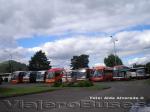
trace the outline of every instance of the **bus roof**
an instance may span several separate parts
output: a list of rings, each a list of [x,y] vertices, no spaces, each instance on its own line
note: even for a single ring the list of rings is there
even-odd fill
[[[60,71],[64,70],[64,68],[52,68],[47,71],[49,72],[53,72]]]
[[[108,70],[114,70],[110,67],[102,66],[96,66],[98,67],[94,67],[94,69],[99,70],[105,70],[103,69]]]
[[[129,70],[130,68],[126,66],[122,65],[117,65],[119,66],[114,66],[115,71],[116,70],[121,70],[119,69],[125,70]]]

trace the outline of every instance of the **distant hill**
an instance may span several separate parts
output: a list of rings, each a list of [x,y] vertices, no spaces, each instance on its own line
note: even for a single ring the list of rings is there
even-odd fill
[[[10,73],[11,71],[11,67],[12,69],[12,71],[18,71],[27,70],[28,69],[27,65],[13,60],[9,60],[11,61],[5,61],[0,63],[0,73]]]

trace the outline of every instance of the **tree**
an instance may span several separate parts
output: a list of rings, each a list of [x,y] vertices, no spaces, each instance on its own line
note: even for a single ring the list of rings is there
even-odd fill
[[[137,63],[133,64],[133,68],[144,67],[146,66],[143,64],[135,64]]]
[[[50,60],[49,62],[45,54],[45,53],[40,50],[41,51],[36,52],[32,58],[31,56],[31,60],[29,62],[29,70],[35,71],[42,70],[46,70],[52,67],[50,65]]]
[[[5,61],[0,63],[0,72],[3,73],[10,73],[16,71],[21,71],[28,70],[27,65],[23,63],[18,62],[14,60],[8,60],[10,61]]]
[[[89,59],[88,60],[89,56],[90,55],[81,54],[83,55],[77,56],[73,56],[73,58],[71,60],[71,65],[72,69],[75,69],[84,68],[88,67]]]
[[[122,65],[123,64],[121,59],[119,57],[112,54],[111,54],[106,58],[105,57],[104,62],[106,66],[112,67],[118,65]]]
[[[146,65],[147,70],[147,74],[148,72],[150,75],[150,63],[149,61]]]

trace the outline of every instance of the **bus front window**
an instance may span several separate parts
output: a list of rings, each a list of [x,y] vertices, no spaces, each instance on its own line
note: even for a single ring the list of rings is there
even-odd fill
[[[54,72],[48,72],[47,78],[50,79],[55,77],[55,76]]]
[[[103,72],[98,70],[96,70],[93,75],[94,77],[98,77],[103,75]]]
[[[37,72],[37,77],[35,78],[40,79],[44,78],[43,77],[43,75],[39,72]]]
[[[144,69],[141,69],[136,71],[138,74],[144,75],[145,74],[145,70]]]
[[[18,74],[17,73],[13,73],[12,76],[12,80],[16,80],[18,78]]]
[[[12,79],[14,80],[17,79],[17,75],[13,75]]]

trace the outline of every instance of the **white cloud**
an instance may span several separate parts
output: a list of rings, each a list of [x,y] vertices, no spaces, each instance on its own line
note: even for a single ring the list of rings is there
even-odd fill
[[[148,57],[144,57],[146,56],[142,57],[137,57],[129,60],[128,63],[129,65],[138,64],[145,64],[150,61],[150,58]]]
[[[68,38],[59,40],[52,42],[48,42],[38,47],[28,49],[31,51],[35,51],[41,49],[47,54],[48,58],[50,58],[54,64],[60,66],[69,66],[70,62],[70,59],[75,55],[87,54],[90,55],[91,59],[92,60],[93,58],[100,58],[100,59],[104,57],[110,51],[112,51],[111,47],[111,43],[110,38],[98,37],[84,37],[80,36],[80,37],[73,38]],[[93,60],[94,61],[101,61],[98,59],[97,60]],[[91,64],[93,64],[92,62]]]
[[[127,28],[138,25],[142,25],[144,24],[149,25],[150,13],[149,15],[150,5],[150,1],[146,0],[142,0],[137,2],[137,0],[87,0],[24,0],[0,0],[0,49],[7,49],[13,53],[13,58],[17,60],[27,61],[34,52],[41,49],[46,52],[49,58],[53,61],[54,65],[59,65],[60,62],[62,65],[66,65],[70,62],[70,58],[74,55],[79,55],[84,53],[90,55],[90,60],[92,60],[92,64],[97,63],[103,63],[103,58],[108,54],[113,52],[113,45],[109,37],[89,37],[83,36],[79,37],[77,36],[65,39],[62,39],[50,42],[43,43],[43,45],[36,46],[32,48],[25,48],[17,46],[17,40],[21,38],[29,38],[34,36],[32,35],[46,35],[67,33],[68,31],[77,33],[82,32],[100,32],[113,33],[121,30]],[[144,31],[126,31],[117,33],[117,34],[113,36],[119,40],[116,44],[117,49],[117,53],[120,57],[129,56],[141,53],[145,55],[149,53],[150,43],[150,30]],[[0,53],[0,61],[3,60],[8,59],[7,54],[1,50]]]
[[[121,32],[116,34],[115,36],[118,40],[117,45],[116,43],[117,47],[117,50],[120,56],[126,56],[134,54],[143,53],[148,53],[148,52],[150,49],[149,49],[145,52],[146,49],[150,47],[150,30],[147,30],[143,31],[127,31]]]
[[[40,49],[44,50],[50,59],[57,63],[63,63],[63,65],[69,65],[71,59],[73,55],[77,55],[86,54],[90,55],[90,65],[93,66],[94,66],[95,63],[103,63],[103,59],[109,54],[114,52],[113,49],[113,44],[110,37],[94,37],[78,36],[80,37],[75,37],[57,40],[53,42],[48,42],[38,47],[38,49]],[[117,55],[122,58],[125,57],[129,57],[133,55],[136,55],[141,54],[145,55],[149,54],[150,49],[144,49],[147,48],[150,46],[150,31],[148,30],[144,31],[129,31],[117,33],[114,37],[115,38],[119,39],[118,40],[116,43]],[[37,47],[33,48],[31,49],[36,49]],[[145,60],[148,61],[150,60]],[[126,61],[125,64],[127,63]],[[63,62],[64,60],[64,64]]]
[[[116,31],[127,27],[136,25],[141,24],[149,24],[150,15],[149,14],[150,6],[150,1],[146,0],[139,1],[133,0],[132,1],[128,0],[120,1],[122,0],[107,0],[109,1],[101,0],[64,0],[20,0],[9,0],[9,2],[4,0],[0,0],[0,37],[9,37],[17,39],[20,38],[31,37],[35,34],[38,35],[63,33],[67,31],[80,32],[94,31],[109,32]]]
[[[37,51],[42,50],[46,53],[47,57],[52,61],[52,65],[57,66],[69,66],[70,64],[70,59],[75,55],[87,54],[90,55],[90,66],[94,66],[97,63],[103,63],[103,59],[109,54],[114,52],[113,49],[113,44],[110,37],[99,37],[75,36],[77,37],[72,37],[53,41],[44,43],[42,45],[30,48],[17,47],[16,49],[12,48],[8,49],[12,54],[14,59],[19,60],[22,62],[29,60],[32,55]],[[138,58],[131,60],[128,61],[130,62],[125,62],[125,64],[130,64],[135,63],[139,59],[139,63],[140,62],[145,59],[144,63],[149,61],[148,59],[150,58],[147,58],[150,50],[149,48],[150,44],[150,33],[149,29],[144,31],[131,31],[121,32],[117,33],[114,37],[118,40],[116,43],[117,55],[122,58],[125,57],[129,57],[133,55],[137,55],[139,54],[146,55],[141,58],[143,59]],[[6,52],[0,52],[1,56],[0,59],[3,60],[7,58],[8,60],[8,53]]]

